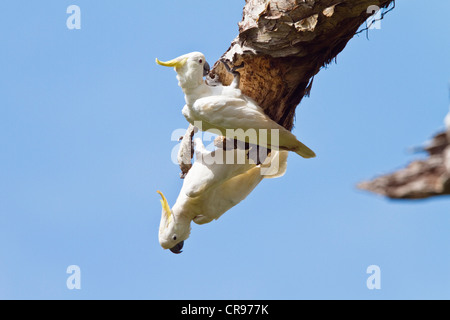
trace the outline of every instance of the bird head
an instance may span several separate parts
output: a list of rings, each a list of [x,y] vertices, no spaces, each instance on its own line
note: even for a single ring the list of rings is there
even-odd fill
[[[160,244],[164,249],[168,249],[174,253],[178,254],[182,252],[181,249],[183,248],[184,242],[189,236],[190,232],[190,222],[185,220],[180,217],[176,219],[165,197],[161,191],[156,191],[161,195],[162,213],[159,231],[159,240]]]
[[[179,86],[185,89],[195,88],[196,87],[203,83],[203,77],[207,75],[210,71],[210,66],[206,61],[205,57],[202,53],[198,52],[191,52],[193,53],[186,54],[172,60],[165,62],[163,62],[156,58],[156,63],[162,66],[170,67],[174,67],[177,74],[177,78],[179,81]]]

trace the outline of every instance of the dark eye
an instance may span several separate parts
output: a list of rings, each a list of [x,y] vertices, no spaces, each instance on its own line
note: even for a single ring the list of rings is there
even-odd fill
[[[173,236],[173,240],[176,241],[177,240],[177,236]]]
[[[204,62],[203,61],[201,58],[199,61],[200,64]]]

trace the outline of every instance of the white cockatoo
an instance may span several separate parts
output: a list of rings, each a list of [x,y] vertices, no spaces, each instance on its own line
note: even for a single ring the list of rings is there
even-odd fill
[[[181,253],[185,240],[189,237],[191,228],[191,221],[201,225],[217,219],[231,208],[246,198],[257,185],[265,178],[275,178],[284,175],[287,165],[287,151],[272,151],[263,164],[259,165],[252,164],[246,157],[240,157],[248,160],[243,163],[236,161],[229,161],[230,157],[236,160],[239,153],[244,151],[236,149],[229,150],[217,149],[211,152],[206,151],[200,139],[195,139],[195,146],[196,160],[186,176],[181,190],[174,206],[171,209],[163,193],[158,191],[161,197],[162,213],[159,230],[159,243],[165,249],[169,249],[174,253]]]
[[[235,132],[253,132],[256,137],[252,143],[264,146],[270,149],[293,151],[305,158],[315,157],[315,153],[301,142],[288,130],[278,124],[265,114],[262,108],[258,106],[256,102],[243,94],[239,88],[238,81],[234,81],[232,86],[208,86],[202,78],[209,72],[209,67],[203,54],[199,52],[193,52],[166,62],[156,61],[159,65],[176,68],[178,82],[185,95],[186,104],[181,112],[189,122],[198,127],[197,123],[201,123],[201,130],[206,131],[213,130],[224,136],[243,141],[248,137],[240,135]]]

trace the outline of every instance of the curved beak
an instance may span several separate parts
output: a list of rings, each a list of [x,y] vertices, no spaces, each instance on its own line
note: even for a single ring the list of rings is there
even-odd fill
[[[210,65],[208,64],[209,63],[205,61],[204,67],[203,70],[203,76],[207,76],[210,72]]]
[[[182,249],[184,245],[184,241],[182,241],[180,242],[172,248],[170,248],[170,251],[176,254],[178,254],[182,253],[181,249]]]
[[[179,68],[183,66],[186,62],[188,58],[184,57],[186,56],[182,56],[166,62],[164,62],[160,61],[157,57],[156,59],[156,63],[159,65],[167,67],[172,67]]]

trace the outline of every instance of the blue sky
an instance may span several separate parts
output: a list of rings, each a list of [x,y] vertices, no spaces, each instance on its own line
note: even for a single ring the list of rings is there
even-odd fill
[[[397,1],[397,7],[381,22],[381,30],[370,30],[368,41],[364,33],[352,39],[334,63],[316,75],[311,97],[303,100],[297,111],[294,133],[317,152],[318,158],[306,161],[292,153],[284,178],[263,181],[246,200],[209,225],[195,226],[181,256],[161,249],[157,237],[161,208],[156,190],[162,190],[173,205],[183,182],[178,178],[179,171],[169,158],[176,142],[170,140],[173,130],[188,127],[180,111],[185,102],[172,70],[155,65],[155,56],[166,60],[191,51],[203,51],[211,64],[219,58],[237,34],[237,24],[242,15],[243,0],[212,1],[97,1],[1,1],[0,103],[0,299],[390,299],[450,299],[449,197],[417,202],[394,202],[356,190],[357,182],[401,167],[421,155],[408,155],[407,148],[422,143],[443,126],[443,119],[448,110],[448,88],[450,77],[450,22],[444,13],[450,11],[449,1],[437,1],[430,7],[417,0]],[[66,8],[73,3],[81,8],[81,30],[66,29]],[[81,269],[81,290],[67,290],[67,266],[78,265]],[[377,264],[381,270],[381,290],[368,290],[366,268]]]

